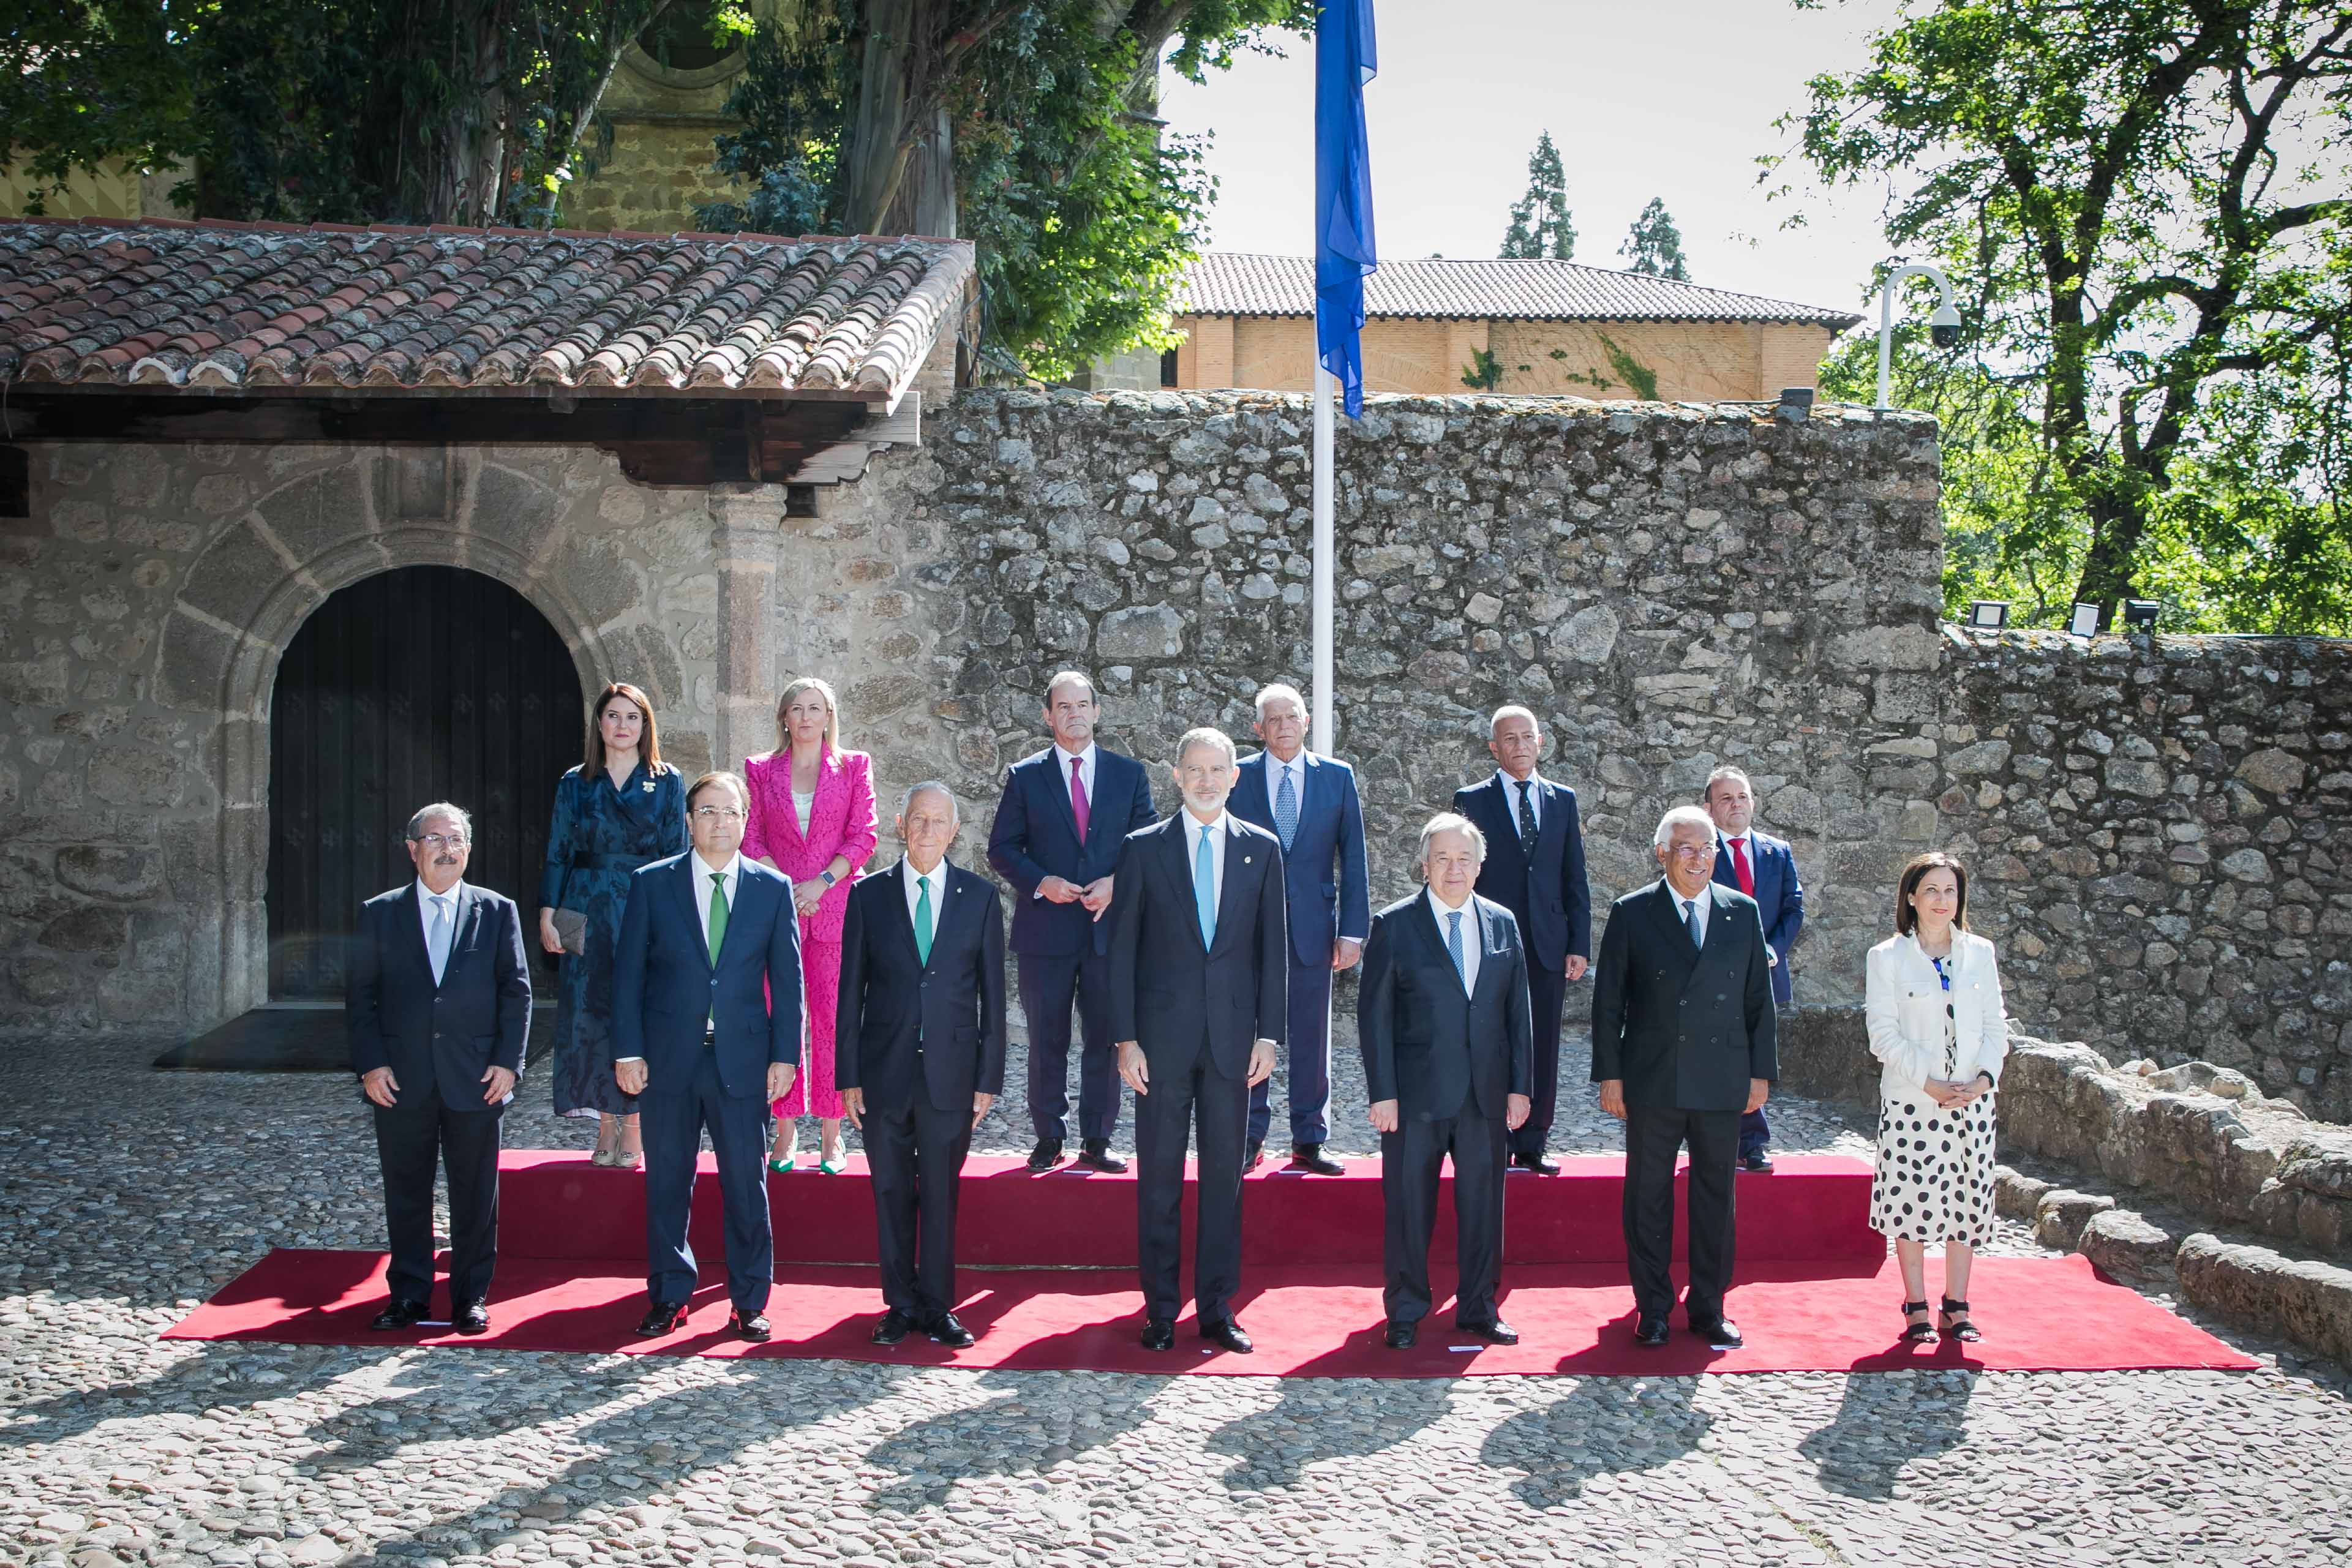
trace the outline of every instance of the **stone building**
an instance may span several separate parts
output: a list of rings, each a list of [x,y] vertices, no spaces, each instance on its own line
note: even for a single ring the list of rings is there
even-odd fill
[[[1363,358],[1367,391],[1431,394],[1460,393],[1490,364],[1494,392],[1676,401],[1774,400],[1785,387],[1815,387],[1819,362],[1836,336],[1862,319],[1852,311],[1799,305],[1657,277],[1549,259],[1460,261],[1386,259],[1367,280]],[[1229,387],[1307,392],[1314,357],[1314,285],[1312,258],[1211,251],[1187,269],[1175,323],[1185,341],[1163,359],[1151,383],[1184,389]]]

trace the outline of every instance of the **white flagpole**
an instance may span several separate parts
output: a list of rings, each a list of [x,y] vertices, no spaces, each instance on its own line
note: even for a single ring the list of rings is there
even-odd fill
[[[1333,699],[1334,444],[1336,379],[1318,362],[1314,370],[1313,423],[1312,667],[1312,747],[1327,755],[1336,752]]]

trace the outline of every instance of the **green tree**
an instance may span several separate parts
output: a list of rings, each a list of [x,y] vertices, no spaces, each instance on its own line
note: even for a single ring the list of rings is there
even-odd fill
[[[1511,209],[1509,226],[1498,255],[1504,258],[1572,259],[1576,235],[1566,197],[1564,168],[1558,151],[1547,131],[1542,132],[1527,165],[1529,183],[1527,193]]]
[[[2177,601],[2170,619],[2308,628],[2341,612],[2347,449],[2347,329],[2352,328],[2352,162],[2346,158],[2352,13],[2333,0],[1935,0],[1872,38],[1867,68],[1811,81],[1808,106],[1781,122],[1798,131],[1796,151],[1828,183],[1883,183],[1890,238],[1974,284],[1966,341],[1983,376],[2013,392],[2020,435],[2037,447],[1995,551],[2006,562],[2079,560],[2072,596],[2110,607],[2123,595],[2160,588]],[[2260,569],[2242,581],[2210,578],[2248,561]]]
[[[1169,298],[1194,248],[1213,191],[1198,141],[1160,136],[1155,112],[1160,60],[1194,81],[1282,29],[1311,30],[1314,0],[803,0],[759,30],[729,110],[744,129],[719,139],[719,166],[748,183],[746,198],[699,210],[704,226],[797,232],[957,234],[979,242],[982,356],[1001,371],[1057,380],[1101,353],[1136,346],[1170,347]]]
[[[146,173],[190,164],[195,172],[173,194],[205,217],[459,224],[551,222],[562,186],[573,176],[598,103],[628,40],[664,12],[672,0],[68,0],[21,9],[0,34],[0,123],[7,127],[0,166],[23,168],[38,200],[60,191],[71,172],[119,164]],[[730,5],[718,6],[714,27],[749,26]]]
[[[1638,215],[1619,252],[1632,271],[1687,282],[1688,272],[1678,230],[1660,198],[1654,197]]]

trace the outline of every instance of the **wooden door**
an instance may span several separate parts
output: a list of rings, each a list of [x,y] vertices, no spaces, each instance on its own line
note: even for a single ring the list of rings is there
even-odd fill
[[[514,898],[523,909],[530,946],[555,781],[582,757],[584,700],[571,654],[543,616],[515,591],[488,576],[455,567],[420,566],[387,571],[335,592],[300,628],[280,662],[272,700],[268,904],[272,999],[341,997],[344,945],[361,902],[415,877],[403,848],[407,819],[421,805],[446,800],[472,812],[474,846],[466,879]]]

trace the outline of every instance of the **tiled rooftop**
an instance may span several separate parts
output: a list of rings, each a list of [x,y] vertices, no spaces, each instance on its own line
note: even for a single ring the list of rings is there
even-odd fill
[[[530,387],[636,394],[753,390],[896,401],[956,315],[974,264],[970,243],[941,240],[623,234],[83,220],[79,222],[0,221],[0,382],[215,390],[307,387],[419,392]]]
[[[1811,323],[1843,331],[1863,319],[1851,310],[1800,304],[1558,260],[1456,260],[1435,259],[1386,260],[1364,282],[1369,317],[1636,321]],[[1179,296],[1179,313],[1218,316],[1310,316],[1316,293],[1311,257],[1208,251],[1189,268]]]

